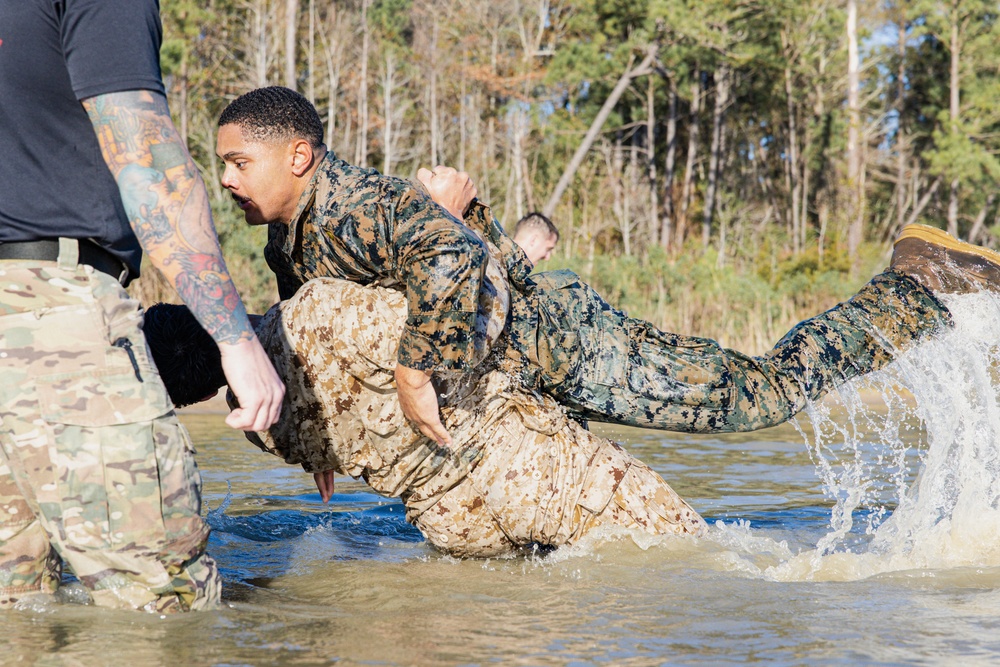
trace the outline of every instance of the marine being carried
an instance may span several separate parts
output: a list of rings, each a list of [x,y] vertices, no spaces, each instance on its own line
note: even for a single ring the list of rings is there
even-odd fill
[[[400,409],[426,436],[445,446],[453,441],[440,419],[439,397],[431,378],[501,369],[525,388],[545,393],[578,418],[689,432],[748,431],[781,423],[840,383],[884,366],[896,354],[950,324],[950,314],[934,294],[1000,286],[1000,255],[960,241],[924,225],[905,228],[897,242],[890,267],[842,304],[797,325],[767,354],[755,358],[720,346],[716,341],[667,333],[612,307],[574,273],[560,271],[529,275],[533,265],[497,223],[467,175],[444,167],[418,171],[418,184],[344,162],[323,144],[323,125],[314,107],[297,92],[274,86],[252,91],[234,100],[220,116],[217,151],[225,166],[222,182],[241,207],[249,224],[268,224],[267,262],[277,277],[280,297],[287,300],[308,280],[325,277],[394,288],[406,296],[407,314],[399,339],[394,370]]]
[[[583,468],[599,467],[598,447],[569,422],[553,430],[526,414],[589,419],[693,432],[741,431],[779,424],[841,382],[884,366],[898,353],[950,324],[950,315],[934,294],[1000,286],[1000,256],[920,225],[906,228],[897,242],[891,266],[846,302],[793,328],[768,354],[756,358],[722,348],[714,341],[670,334],[615,310],[576,276],[565,271],[528,276],[532,266],[476,196],[469,176],[444,167],[418,172],[419,185],[339,160],[322,142],[322,125],[312,105],[292,90],[267,87],[237,98],[221,116],[217,151],[227,165],[223,179],[251,223],[270,225],[265,257],[276,274],[284,310],[300,333],[284,332],[268,350],[290,386],[280,423],[259,441],[288,460],[308,463],[325,498],[329,495],[333,469],[366,478],[379,492],[402,497],[411,518],[435,545],[457,553],[494,553],[497,547],[479,548],[478,529],[505,535],[505,549],[532,543],[558,545],[589,524],[584,508],[597,517],[611,505],[577,500],[588,495],[587,472],[527,491],[501,483],[508,471],[538,481],[550,474],[532,464],[539,455],[557,476],[567,456]],[[339,380],[320,374],[330,354],[322,340],[301,340],[302,333],[341,339],[329,327],[352,308],[333,296],[323,307],[312,292],[324,277],[395,290],[378,298],[395,300],[382,319],[357,319],[347,342],[353,345]],[[327,385],[396,392],[394,397],[360,406],[356,395],[324,394]],[[357,360],[373,353],[356,348],[363,336],[379,337],[378,373]],[[701,521],[681,512],[664,532],[697,533]],[[460,502],[462,517],[448,504],[448,493],[464,479],[473,493]],[[333,457],[310,459],[303,451],[336,451],[341,430],[358,434]],[[405,456],[367,444],[406,434]],[[303,328],[302,299],[326,314]],[[494,521],[511,511],[527,528],[519,531]],[[638,491],[642,505],[677,509],[683,501],[656,502]],[[573,528],[545,531],[537,526],[567,517]],[[319,354],[312,376],[304,370],[312,354]],[[518,451],[525,428],[533,446]],[[383,329],[393,321],[397,334],[387,338]],[[548,443],[557,434],[573,446]],[[536,401],[527,412],[510,407]],[[560,488],[560,501],[544,495]],[[523,454],[494,454],[511,448]],[[490,466],[492,455],[504,463]]]
[[[361,478],[381,495],[402,498],[408,518],[436,548],[459,557],[490,557],[513,553],[536,546],[557,547],[574,543],[598,526],[615,525],[655,534],[699,535],[706,523],[660,476],[610,440],[595,436],[570,417],[552,398],[526,389],[502,372],[488,369],[434,382],[444,399],[440,412],[453,440],[447,448],[424,436],[401,414],[393,375],[397,350],[405,325],[408,304],[400,291],[327,278],[310,280],[289,299],[274,306],[255,326],[257,334],[288,390],[279,420],[271,429],[247,436],[256,446],[312,473],[325,502],[332,495],[334,472]],[[153,357],[173,400],[179,404],[195,402],[214,393],[225,381],[217,351],[186,306],[158,304],[147,311],[145,330]]]
[[[256,446],[312,473],[325,502],[332,496],[335,472],[363,479],[378,493],[403,500],[408,518],[434,547],[457,557],[490,557],[516,553],[538,546],[553,548],[575,543],[597,527],[613,525],[654,534],[701,535],[706,523],[660,476],[608,439],[596,437],[580,425],[552,397],[523,388],[514,378],[484,362],[468,373],[435,376],[443,423],[452,435],[452,445],[443,446],[419,432],[400,411],[393,373],[407,312],[406,298],[400,291],[330,278],[313,279],[254,323],[257,334],[288,390],[279,420],[270,430],[247,435]],[[154,359],[174,402],[184,405],[214,394],[225,382],[217,351],[186,307],[159,304],[147,312],[145,331]],[[914,240],[911,229],[900,244]]]

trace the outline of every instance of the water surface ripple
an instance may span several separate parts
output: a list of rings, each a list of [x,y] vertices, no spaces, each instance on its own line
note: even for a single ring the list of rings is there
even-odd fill
[[[225,577],[224,609],[171,618],[102,611],[76,604],[47,605],[6,613],[4,664],[137,665],[684,665],[995,664],[1000,661],[1000,414],[997,402],[999,308],[995,299],[978,295],[948,301],[956,316],[956,330],[903,356],[886,371],[847,386],[791,424],[750,434],[699,436],[597,426],[663,475],[712,525],[706,539],[654,538],[614,530],[545,557],[477,561],[451,559],[432,551],[405,521],[403,504],[374,495],[363,483],[339,477],[332,503],[322,504],[309,476],[249,446],[216,415],[183,415],[198,448],[212,538],[209,546]]]

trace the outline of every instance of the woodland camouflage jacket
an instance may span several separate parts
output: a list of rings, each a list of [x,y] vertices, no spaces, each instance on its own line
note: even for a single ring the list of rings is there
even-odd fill
[[[476,322],[481,300],[492,296],[487,271],[491,244],[507,274],[512,292],[523,294],[532,288],[527,276],[532,267],[519,247],[504,233],[486,205],[474,203],[463,225],[407,180],[385,176],[372,169],[356,167],[328,152],[300,201],[290,225],[271,223],[265,257],[277,277],[280,299],[290,298],[306,281],[319,277],[341,278],[365,285],[374,284],[403,290],[407,298],[408,314],[396,361],[408,367],[429,371],[466,371],[478,361],[476,351]]]

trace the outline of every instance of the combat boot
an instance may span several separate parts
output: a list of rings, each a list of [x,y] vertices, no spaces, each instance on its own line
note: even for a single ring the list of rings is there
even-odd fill
[[[895,242],[890,269],[906,274],[931,291],[942,293],[967,293],[985,289],[1000,293],[1000,254],[985,248],[961,241],[941,230],[921,224],[912,224],[903,228]]]

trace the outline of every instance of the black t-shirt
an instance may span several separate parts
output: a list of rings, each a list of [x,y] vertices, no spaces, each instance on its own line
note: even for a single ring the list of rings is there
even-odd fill
[[[129,225],[115,180],[102,157],[93,126],[79,101],[101,94],[142,89],[164,92],[159,65],[159,50],[162,34],[157,0],[0,0],[0,242],[25,241],[63,236],[96,241],[126,262],[136,277],[142,252]]]

